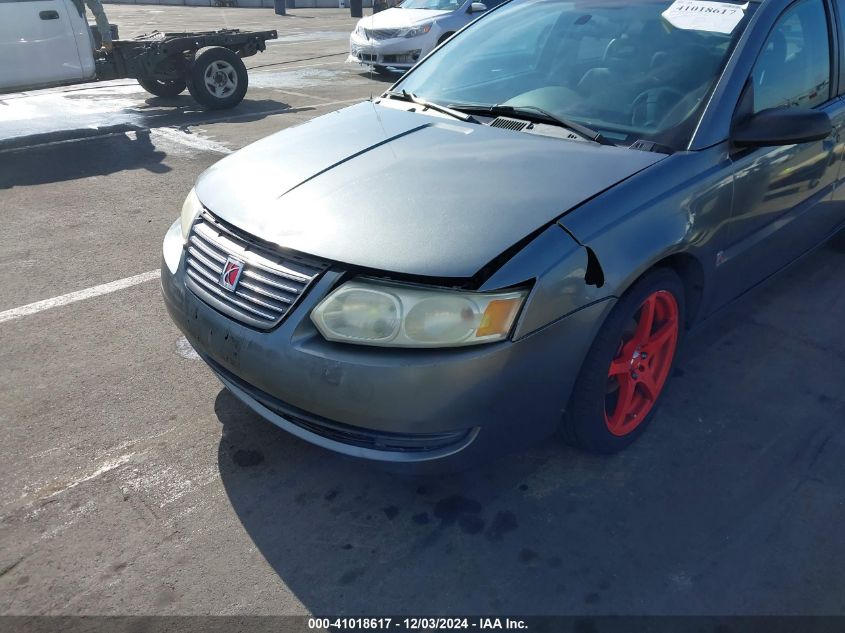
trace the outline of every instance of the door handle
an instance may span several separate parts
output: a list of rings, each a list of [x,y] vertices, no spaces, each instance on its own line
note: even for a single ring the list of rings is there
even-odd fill
[[[40,19],[45,20],[52,20],[59,19],[59,13],[54,10],[48,10],[46,11],[41,11],[39,14]]]

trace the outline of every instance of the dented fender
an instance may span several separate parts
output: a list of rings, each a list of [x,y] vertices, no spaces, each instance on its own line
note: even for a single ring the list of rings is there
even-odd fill
[[[604,287],[600,264],[591,249],[581,244],[559,224],[551,224],[502,266],[482,285],[481,290],[494,290],[533,282],[532,289],[517,323],[513,339],[518,340],[586,306],[612,298]]]

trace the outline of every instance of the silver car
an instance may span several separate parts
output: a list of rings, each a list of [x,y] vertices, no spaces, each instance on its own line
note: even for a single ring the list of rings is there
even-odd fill
[[[398,6],[360,19],[350,37],[350,59],[372,67],[376,72],[385,73],[389,67],[399,69],[409,69],[437,46],[481,14],[499,4],[503,0],[487,0],[483,2],[468,0],[406,0]]]

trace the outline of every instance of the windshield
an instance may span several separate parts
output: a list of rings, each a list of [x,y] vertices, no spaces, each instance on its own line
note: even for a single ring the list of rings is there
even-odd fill
[[[415,9],[442,10],[452,11],[459,7],[461,3],[454,0],[405,0],[397,7],[404,9]]]
[[[645,139],[677,150],[686,146],[704,105],[756,5],[752,4],[706,3],[657,0],[583,0],[576,2],[556,0],[513,0],[477,22],[404,77],[395,89],[453,108],[503,105],[539,108],[554,115],[589,126],[617,145]],[[705,5],[723,6],[730,18],[679,15],[679,5]]]

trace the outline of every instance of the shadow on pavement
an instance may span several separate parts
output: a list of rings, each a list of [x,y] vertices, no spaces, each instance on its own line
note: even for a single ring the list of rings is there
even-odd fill
[[[357,74],[362,77],[378,82],[391,85],[401,79],[404,73],[400,72],[393,72],[391,71],[385,74],[380,74],[374,71],[367,71],[365,70]]]
[[[23,150],[12,150],[4,158],[8,166],[0,172],[0,190],[16,186],[23,186],[65,181],[94,176],[100,176],[127,170],[143,169],[157,173],[167,173],[172,169],[163,163],[166,153],[157,149],[151,139],[151,133],[148,129],[110,134],[92,138],[86,141],[86,152],[80,152],[79,147],[72,143],[40,146]]]
[[[350,461],[297,440],[257,417],[224,389],[216,399],[216,413],[223,426],[218,458],[221,476],[230,501],[251,539],[288,588],[315,614],[604,614],[845,613],[839,589],[845,555],[839,526],[845,523],[843,454],[845,450],[845,397],[840,389],[845,380],[845,351],[828,350],[807,338],[833,325],[811,308],[799,333],[783,334],[795,315],[779,313],[805,296],[799,281],[815,274],[827,297],[843,294],[845,259],[827,246],[764,289],[720,315],[693,337],[653,427],[627,452],[611,457],[585,455],[553,441],[465,474],[420,478],[390,475],[367,462]],[[796,372],[795,357],[808,366]]]
[[[123,111],[142,117],[141,126],[149,127],[194,125],[235,118],[240,122],[248,122],[260,120],[269,115],[285,111],[291,107],[287,104],[273,99],[253,99],[245,98],[237,107],[226,110],[207,110],[200,106],[187,93],[174,98],[167,98],[150,96],[144,100],[146,107],[130,107]]]

